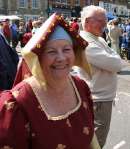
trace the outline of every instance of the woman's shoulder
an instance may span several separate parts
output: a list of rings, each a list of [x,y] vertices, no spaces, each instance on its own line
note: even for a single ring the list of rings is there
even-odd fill
[[[22,90],[26,88],[28,88],[29,84],[25,81],[24,80],[20,82],[14,86],[11,90],[11,91],[18,90]]]
[[[31,87],[24,79],[23,81],[19,83],[15,86],[14,86],[10,92],[11,92],[14,97],[15,99],[16,97],[17,102],[22,102],[26,101],[26,99],[30,97],[31,95],[32,97],[33,92]]]
[[[4,105],[6,103],[11,103],[11,106],[13,103],[17,103],[19,98],[19,97],[23,97],[27,96],[28,91],[29,93],[30,88],[28,84],[25,82],[23,81],[21,82],[15,86],[10,90],[7,90],[0,93],[0,106]]]
[[[90,89],[87,83],[81,78],[77,76],[73,76],[72,74],[72,78],[75,83],[76,87],[83,91],[84,91],[89,94],[90,94]]]
[[[28,121],[27,118],[27,116],[23,108],[19,103],[18,101],[14,96],[11,89],[7,91],[3,91],[0,95],[0,133],[0,148],[6,146],[10,146],[11,149],[14,143],[12,143],[14,138],[14,135],[18,136],[19,132],[22,132],[19,134],[25,134],[25,126]],[[18,140],[22,138],[20,138],[15,139]],[[17,95],[17,92],[14,94]],[[23,146],[26,144],[22,144]],[[19,140],[18,142],[20,142]],[[24,146],[23,148],[25,148]]]
[[[72,79],[76,82],[82,83],[87,85],[88,86],[86,82],[80,77],[77,75],[71,75]]]

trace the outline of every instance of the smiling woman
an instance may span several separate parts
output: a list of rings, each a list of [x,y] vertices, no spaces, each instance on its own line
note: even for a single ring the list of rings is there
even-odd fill
[[[72,66],[77,65],[83,68],[90,74],[89,66],[86,59],[84,59],[84,50],[88,43],[82,39],[76,32],[72,31],[64,21],[62,17],[54,13],[41,27],[35,35],[31,39],[23,49],[22,53],[24,60],[24,67],[28,67],[26,73],[21,73],[26,75],[26,79],[21,76],[21,82],[18,76],[19,82],[12,90],[2,93],[0,99],[0,148],[31,149],[44,149],[42,148],[51,149],[100,149],[98,143],[95,144],[94,126],[93,115],[93,105],[91,97],[91,93],[86,83],[82,80],[69,74]],[[27,77],[27,73],[30,75]]]
[[[46,49],[41,56],[40,60],[43,71],[43,73],[46,79],[44,80],[48,80],[50,77],[51,81],[53,79],[56,83],[57,81],[59,82],[62,78],[67,76],[69,74],[70,70],[74,64],[75,55],[74,54],[73,48],[71,43],[67,41],[62,39],[63,40],[52,40],[48,42],[47,41]]]

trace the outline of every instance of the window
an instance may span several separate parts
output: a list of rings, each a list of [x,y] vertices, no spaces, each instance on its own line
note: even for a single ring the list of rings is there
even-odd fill
[[[110,7],[109,3],[105,3],[104,1],[104,9],[105,9],[109,12],[110,11],[109,8],[110,8],[109,5]]]
[[[26,7],[27,1],[25,0],[19,0],[19,7],[22,8]]]
[[[75,0],[75,6],[80,6],[80,0]]]
[[[2,6],[3,2],[1,0],[0,3],[0,9]]]
[[[30,19],[35,20],[36,20],[41,16],[37,15],[30,15],[24,14],[24,18],[26,22],[30,20]]]
[[[67,0],[56,0],[57,3],[66,4],[67,4]]]
[[[66,4],[67,4],[67,0],[61,0],[61,3]]]
[[[38,0],[32,0],[32,8],[36,9],[40,7],[39,6],[40,1]]]
[[[61,0],[56,0],[57,3],[61,3]]]

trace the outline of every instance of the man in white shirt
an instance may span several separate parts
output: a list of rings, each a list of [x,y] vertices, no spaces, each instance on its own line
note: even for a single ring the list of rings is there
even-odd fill
[[[122,61],[119,55],[107,45],[106,41],[101,37],[107,22],[106,13],[106,11],[102,8],[98,6],[95,6],[91,5],[93,6],[88,6],[83,8],[81,12],[81,21],[83,29],[84,30],[80,32],[80,34],[84,39],[88,41],[89,45],[86,47],[86,51],[85,52],[89,63],[90,63],[92,70],[92,79],[90,80],[83,74],[82,74],[85,79],[87,78],[86,82],[87,81],[91,90],[93,97],[94,105],[95,123],[95,127],[96,133],[100,146],[103,147],[106,141],[106,140],[110,125],[112,108],[112,103],[116,95],[117,85],[117,72],[121,71],[122,65]]]

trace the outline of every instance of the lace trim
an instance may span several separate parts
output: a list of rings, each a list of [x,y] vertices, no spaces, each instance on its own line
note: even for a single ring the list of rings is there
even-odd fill
[[[42,109],[47,117],[48,120],[54,120],[52,121],[60,120],[68,118],[68,117],[79,109],[81,105],[81,98],[74,82],[71,76],[69,76],[71,82],[76,94],[78,101],[78,102],[77,106],[73,109],[69,111],[62,115],[56,116],[52,116],[47,113],[44,106],[42,102],[42,98],[40,97],[44,97],[42,91],[40,84],[38,82],[35,77],[32,77],[28,78],[25,80],[24,81],[30,85],[40,105]]]

